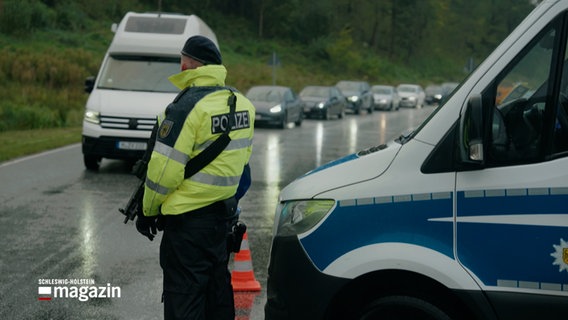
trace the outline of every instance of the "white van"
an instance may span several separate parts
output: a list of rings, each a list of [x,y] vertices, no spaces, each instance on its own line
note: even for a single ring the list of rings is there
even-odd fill
[[[202,35],[208,37],[217,45],[216,35],[198,16],[190,15],[128,12],[118,26],[112,25],[115,35],[105,56],[96,80],[92,77],[88,78],[85,84],[85,90],[90,93],[86,106],[83,127],[82,149],[86,168],[90,170],[98,170],[102,158],[134,160],[141,158],[144,152],[157,116],[175,97],[179,91],[167,78],[171,75],[180,72],[180,52],[186,40],[192,35]]]
[[[268,272],[265,319],[567,319],[568,310],[568,0],[544,0],[512,33],[454,92],[417,130],[394,141],[350,155],[307,173],[282,190],[277,208]],[[503,104],[496,103],[498,89],[521,81],[530,88],[525,94]]]

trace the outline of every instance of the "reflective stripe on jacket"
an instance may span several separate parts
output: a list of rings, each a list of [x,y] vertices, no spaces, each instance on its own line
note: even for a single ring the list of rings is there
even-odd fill
[[[188,179],[184,179],[185,166],[187,162],[201,152],[219,136],[222,128],[226,127],[229,110],[227,102],[231,92],[225,88],[221,88],[224,84],[226,69],[221,65],[208,65],[194,69],[186,70],[169,78],[178,88],[186,88],[166,110],[165,119],[161,120],[156,142],[148,166],[143,205],[144,215],[153,216],[160,212],[165,215],[176,215],[200,208],[235,195],[244,166],[248,163],[252,150],[255,110],[249,100],[240,93],[234,92],[237,97],[235,121],[230,134],[232,141],[217,158],[200,171]]]

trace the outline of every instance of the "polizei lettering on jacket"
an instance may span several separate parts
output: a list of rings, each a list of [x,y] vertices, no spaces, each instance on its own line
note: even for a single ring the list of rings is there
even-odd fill
[[[229,113],[218,115],[211,117],[211,124],[212,122],[211,132],[214,134],[221,133],[225,132],[228,128],[229,124]],[[232,125],[231,130],[245,129],[250,127],[249,115],[249,111],[240,111],[234,113],[234,120]]]

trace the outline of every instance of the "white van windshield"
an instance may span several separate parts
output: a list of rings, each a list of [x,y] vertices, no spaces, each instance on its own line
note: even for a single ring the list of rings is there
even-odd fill
[[[110,56],[106,62],[96,88],[103,89],[134,91],[161,92],[174,93],[179,92],[179,89],[169,82],[168,77],[180,71],[179,58],[129,56]]]

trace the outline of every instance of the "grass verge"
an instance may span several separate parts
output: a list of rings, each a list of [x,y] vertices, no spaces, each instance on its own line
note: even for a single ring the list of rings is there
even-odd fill
[[[20,130],[0,132],[0,162],[11,160],[16,158],[41,152],[79,142],[81,141],[81,127],[72,127],[68,128],[39,129],[33,130]]]

